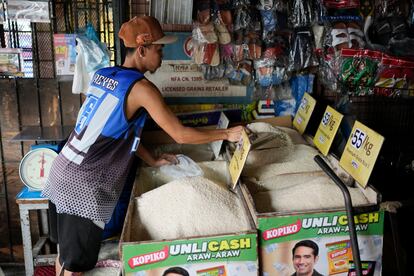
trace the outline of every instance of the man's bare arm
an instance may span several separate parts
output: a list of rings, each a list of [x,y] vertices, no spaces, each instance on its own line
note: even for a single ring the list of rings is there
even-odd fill
[[[183,126],[179,120],[166,104],[160,92],[152,83],[147,80],[143,80],[136,83],[131,92],[128,99],[127,112],[133,114],[135,110],[143,106],[155,122],[178,143],[185,144],[202,144],[217,140],[221,140],[238,141],[240,137],[242,126],[239,126],[228,129],[201,130],[189,127]]]

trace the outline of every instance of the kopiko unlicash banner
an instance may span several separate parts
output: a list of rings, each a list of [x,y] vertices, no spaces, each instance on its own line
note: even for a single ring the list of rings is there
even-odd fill
[[[130,273],[134,275],[161,275],[168,269],[184,269],[191,275],[203,276],[218,275],[216,276],[237,275],[256,276],[258,272],[257,239],[257,234],[245,234],[241,235],[231,235],[200,238],[159,242],[150,242],[130,244],[123,245],[122,253],[124,268],[126,274]]]
[[[263,275],[291,275],[296,272],[303,272],[307,269],[313,269],[324,275],[354,275],[355,271],[353,262],[352,251],[348,225],[348,219],[345,212],[328,212],[278,217],[259,217],[259,248]],[[366,213],[354,216],[360,254],[364,275],[381,275],[382,263],[384,212],[379,210],[378,212]],[[314,251],[318,252],[316,256]],[[307,257],[306,261],[302,260]]]

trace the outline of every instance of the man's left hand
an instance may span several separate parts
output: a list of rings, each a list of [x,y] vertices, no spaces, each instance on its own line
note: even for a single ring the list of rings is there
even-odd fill
[[[178,160],[174,154],[170,154],[164,153],[157,159],[155,161],[153,165],[153,167],[160,167],[164,165],[174,165],[179,163],[179,161]]]

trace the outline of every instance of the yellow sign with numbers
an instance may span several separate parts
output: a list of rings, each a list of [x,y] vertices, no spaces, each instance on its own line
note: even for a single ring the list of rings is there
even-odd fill
[[[343,117],[343,115],[338,112],[330,106],[327,106],[326,110],[317,131],[314,137],[313,141],[322,154],[326,156],[328,153],[331,146],[340,124]]]
[[[240,176],[247,158],[249,152],[251,147],[251,144],[248,136],[246,132],[243,130],[242,132],[242,136],[240,140],[237,145],[237,147],[230,162],[229,168],[229,172],[231,177],[232,185],[233,189],[234,189]]]
[[[340,166],[344,168],[353,178],[365,188],[368,183],[369,178],[383,143],[384,137],[357,121],[356,121],[353,127],[352,131],[340,160]]]
[[[293,122],[293,126],[302,134],[303,134],[309,121],[316,104],[316,100],[307,93],[305,93],[301,101],[301,103],[296,114]]]

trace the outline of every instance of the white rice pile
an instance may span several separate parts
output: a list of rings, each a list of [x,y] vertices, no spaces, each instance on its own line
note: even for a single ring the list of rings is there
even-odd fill
[[[255,193],[287,188],[293,186],[299,185],[307,182],[316,177],[325,176],[325,173],[322,171],[317,171],[315,172],[295,173],[278,175],[272,178],[257,181],[253,179],[246,179],[244,182],[247,186],[249,190],[252,194],[257,194]]]
[[[306,141],[298,131],[294,129],[285,127],[279,127],[279,129],[287,133],[294,144],[308,144]]]
[[[247,125],[247,128],[251,130],[254,133],[271,133],[276,134],[276,138],[271,141],[272,147],[283,147],[292,145],[293,143],[289,135],[283,130],[278,127],[273,126],[267,123],[261,122],[255,122],[257,123],[252,123]]]
[[[151,239],[155,240],[166,239],[174,239],[194,236],[219,234],[246,231],[251,229],[248,217],[240,199],[223,184],[221,185],[203,177],[198,176],[196,177],[188,177],[170,182],[160,187],[145,193],[135,199],[138,213],[138,220],[142,227],[141,232],[139,235],[144,240]]]
[[[345,207],[344,198],[340,188],[327,176],[319,176],[317,177],[309,178],[309,180],[301,183],[295,183],[295,185],[282,184],[280,187],[276,186],[272,191],[260,192],[254,195],[253,196],[257,211],[261,213],[266,212],[306,211],[313,210]],[[358,206],[370,203],[360,190],[359,188],[348,188],[351,195],[353,206]]]
[[[318,151],[314,148],[308,145],[302,137],[297,131],[286,128],[275,128],[268,124],[262,123],[256,123],[248,127],[255,132],[271,132],[278,131],[288,135],[292,145],[280,146],[282,147],[261,150],[257,150],[250,152],[248,157],[242,174],[246,184],[253,197],[258,213],[271,212],[281,212],[296,211],[294,212],[335,208],[341,208],[345,207],[344,198],[340,189],[321,169],[314,160],[314,156],[318,155]],[[330,156],[326,160],[338,176],[348,185],[352,184],[352,179],[339,165],[337,160]],[[368,200],[358,188],[349,188],[354,206],[369,204]]]
[[[316,149],[306,145],[299,144],[292,147],[277,148],[269,150],[267,155],[257,156],[257,164],[265,163],[271,159],[272,160],[271,164],[263,165],[256,165],[253,163],[243,169],[242,175],[246,177],[253,177],[260,180],[271,178],[283,174],[307,172],[321,171],[320,167],[316,163],[313,159],[318,153]]]
[[[167,183],[175,180],[175,178],[162,172],[159,168],[149,167],[145,167],[140,170],[139,183],[136,184],[140,186],[142,193],[146,192],[163,185]],[[226,161],[210,161],[204,162],[197,163],[203,171],[204,177],[220,185],[221,183],[225,188],[225,184],[229,182],[230,180],[228,172],[228,165]]]

